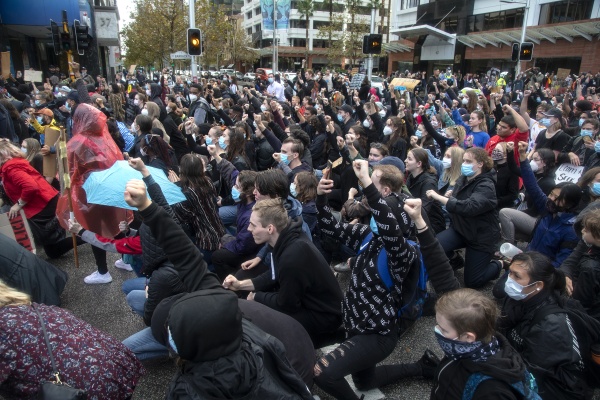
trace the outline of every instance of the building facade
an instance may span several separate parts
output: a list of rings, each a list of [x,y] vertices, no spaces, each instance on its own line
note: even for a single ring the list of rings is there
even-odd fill
[[[113,76],[120,59],[119,29],[118,24],[119,17],[116,0],[9,0],[0,2],[0,45],[3,51],[10,52],[12,73],[32,68],[36,70],[47,71],[50,65],[58,66],[62,72],[68,73],[67,55],[65,51],[56,54],[49,29],[51,20],[57,23],[62,32],[63,22],[63,11],[66,11],[68,27],[70,31],[76,18],[81,24],[89,27],[90,43],[83,55],[79,55],[72,40],[71,47],[74,61],[87,68],[89,74],[95,77],[99,74],[109,77]]]
[[[537,66],[545,71],[555,71],[559,68],[569,69],[574,73],[591,71],[595,73],[600,71],[600,0],[459,0],[455,1],[437,0],[397,0],[393,7],[390,31],[399,35],[400,39],[385,46],[389,55],[387,68],[389,72],[409,70],[430,72],[436,67],[444,68],[451,65],[455,71],[478,73],[486,71],[493,67],[508,71],[516,69],[516,62],[511,62],[512,44],[520,42],[523,26],[526,34],[525,41],[534,43],[533,58],[532,62],[522,62],[521,69]]]
[[[335,15],[344,14],[345,26],[351,22],[346,0],[332,0],[332,4],[322,1],[313,1],[314,11],[308,22],[308,53],[307,66],[313,68],[320,68],[329,65],[344,65],[350,63],[349,59],[332,60],[328,55],[328,38],[319,37],[319,27],[330,25],[330,14],[332,10]],[[289,17],[289,29],[276,29],[276,35],[279,71],[299,69],[302,60],[306,55],[306,20],[298,10],[298,1],[292,0]],[[272,66],[273,44],[273,29],[265,30],[261,10],[260,0],[245,0],[241,10],[243,17],[243,26],[247,34],[251,35],[254,47],[259,50],[261,58],[257,66],[268,67]],[[381,9],[377,9],[375,19],[377,23],[376,33],[383,33],[384,43],[388,40],[387,30],[388,20],[387,12],[384,12],[384,24],[381,24]],[[360,0],[360,5],[356,14],[356,18],[367,22],[371,20],[371,9],[367,0]],[[389,7],[390,1],[384,0],[383,3],[385,8]],[[374,63],[376,70],[380,64],[377,57]]]

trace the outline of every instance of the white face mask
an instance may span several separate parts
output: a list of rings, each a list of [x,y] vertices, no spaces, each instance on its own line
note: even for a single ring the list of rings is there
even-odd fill
[[[146,156],[147,154],[142,147],[141,149],[140,147],[140,153],[142,156]]]
[[[469,101],[469,99],[467,98],[463,98],[462,100],[462,104],[465,105],[467,105]]]
[[[443,158],[442,161],[442,162],[444,169],[447,169],[451,167],[451,159],[447,158]]]
[[[384,135],[391,135],[393,132],[392,128],[388,126],[384,127],[383,131]]]
[[[134,105],[139,105],[139,100],[138,99],[134,99]]]
[[[382,110],[380,111],[379,112],[380,116],[383,118],[385,118],[386,114],[386,111]]]
[[[438,122],[434,119],[432,119],[431,122],[432,127],[437,128],[439,126]]]
[[[194,94],[190,94],[189,97],[191,102],[195,102],[198,98],[198,96]]]
[[[363,126],[368,129],[370,128],[370,122],[368,120],[364,120],[363,122]]]
[[[534,172],[538,171],[539,167],[536,161],[532,160],[530,162],[530,166],[532,170],[532,172]]]
[[[146,109],[142,109],[141,112],[142,115],[148,115],[148,110]]]

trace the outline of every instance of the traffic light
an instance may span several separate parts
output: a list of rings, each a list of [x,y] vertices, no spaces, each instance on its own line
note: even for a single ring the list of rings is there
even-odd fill
[[[50,20],[51,24],[50,31],[51,29],[52,42],[54,50],[55,55],[59,55],[61,51],[60,37],[59,28],[57,24],[51,18]]]
[[[513,43],[512,48],[511,60],[516,63],[519,59],[520,48],[520,44],[518,43]]]
[[[60,36],[61,46],[64,51],[70,51],[71,49],[71,40],[70,33],[67,31],[62,30],[64,31],[60,32]]]
[[[84,51],[88,49],[90,44],[89,27],[81,24],[79,20],[74,20],[73,25],[73,29],[75,38],[76,48],[79,55],[83,55]]]
[[[192,56],[198,56],[202,54],[201,38],[201,34],[200,29],[194,28],[189,28],[187,31],[187,40],[188,54]]]
[[[520,55],[519,57],[520,61],[532,61],[534,43],[530,42],[522,42],[520,46]]]
[[[382,34],[370,34],[363,37],[363,54],[380,54],[382,49]]]

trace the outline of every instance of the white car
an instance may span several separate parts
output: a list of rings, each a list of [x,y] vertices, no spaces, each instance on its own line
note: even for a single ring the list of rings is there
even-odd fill
[[[247,72],[243,77],[243,81],[249,82],[253,82],[255,79],[255,73],[251,72]]]
[[[293,82],[297,75],[296,73],[291,73],[293,72],[288,73],[284,72],[285,73],[280,73],[281,79],[285,79],[283,78],[286,76],[288,77],[286,78],[292,82]]]
[[[371,87],[373,87],[379,89],[380,93],[383,93],[384,87],[384,79],[380,77],[376,76],[372,76],[371,83]]]

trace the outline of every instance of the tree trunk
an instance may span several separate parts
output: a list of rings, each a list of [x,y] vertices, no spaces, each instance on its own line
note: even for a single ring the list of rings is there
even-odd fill
[[[388,0],[388,18],[386,41],[388,44],[390,40],[390,27],[391,21],[390,23],[391,13],[391,0]]]
[[[306,47],[305,54],[305,58],[307,61],[308,63],[309,42],[309,26],[310,28],[309,21],[309,17],[307,14],[306,21],[306,44],[305,42]]]

